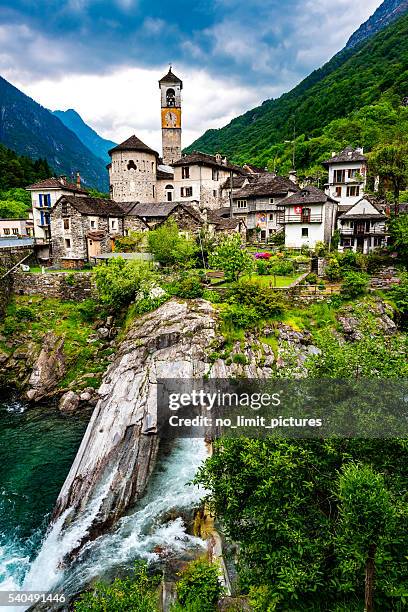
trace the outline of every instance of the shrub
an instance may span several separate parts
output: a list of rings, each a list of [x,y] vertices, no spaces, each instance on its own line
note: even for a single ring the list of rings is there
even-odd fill
[[[394,303],[405,327],[407,323],[408,315],[408,274],[404,273],[401,277],[400,284],[395,286],[390,289],[389,294]]]
[[[348,299],[352,299],[364,295],[367,291],[369,279],[368,275],[361,272],[349,271],[344,274],[343,282],[341,288],[341,295]]]
[[[239,354],[235,354],[232,359],[233,363],[238,364],[244,365],[248,364],[248,359],[244,354],[238,353]]]
[[[204,290],[201,282],[199,276],[194,274],[190,274],[181,278],[176,284],[176,291],[175,295],[179,296],[179,297],[188,299],[201,298],[203,297]]]
[[[76,275],[74,272],[70,272],[72,273],[67,274],[65,278],[65,282],[68,286],[72,287],[76,285],[77,280]]]
[[[139,294],[143,293],[147,296],[155,282],[157,274],[151,270],[146,262],[130,261],[126,261],[121,258],[115,258],[104,264],[97,265],[93,271],[99,297],[101,302],[116,310],[129,303]]]
[[[259,311],[253,307],[244,305],[240,306],[235,304],[231,304],[222,312],[221,317],[225,324],[230,325],[235,328],[250,329],[256,327],[260,319]]]
[[[314,250],[315,254],[319,257],[324,257],[327,253],[328,249],[327,245],[323,242],[321,241],[317,241],[315,245]]]
[[[311,273],[305,278],[306,282],[311,285],[317,284],[318,280],[318,278],[316,274],[315,273]]]
[[[13,317],[12,316],[8,316],[4,319],[3,326],[3,333],[7,335],[7,336],[12,335],[19,330],[21,326],[19,322]]]
[[[133,252],[138,252],[142,251],[147,241],[147,232],[139,231],[132,231],[129,236],[122,236],[115,239],[115,251],[124,253]]]
[[[100,612],[104,611],[127,612],[131,610],[134,612],[157,612],[158,608],[158,602],[157,587],[159,582],[159,578],[150,578],[147,574],[147,565],[144,563],[138,563],[135,567],[134,575],[130,577],[122,579],[115,579],[112,584],[101,582],[96,583],[92,591],[82,594],[79,599],[74,605],[74,612]]]
[[[206,300],[212,303],[217,304],[222,303],[223,299],[220,293],[216,291],[207,289],[204,289],[202,297]]]
[[[325,274],[328,279],[335,282],[341,280],[343,273],[340,266],[338,259],[334,257],[330,259],[329,263],[326,267],[325,270]]]
[[[282,261],[273,265],[271,268],[271,273],[272,273],[278,276],[285,276],[290,275],[294,273],[294,269],[293,262],[286,260],[287,261]]]
[[[15,318],[19,321],[31,321],[35,320],[36,316],[35,311],[31,308],[26,306],[22,306],[22,307],[16,309],[15,314]]]
[[[266,261],[262,260],[260,260],[256,262],[257,271],[258,275],[267,275],[269,272],[269,267]]]
[[[219,580],[219,570],[218,566],[214,564],[209,564],[205,559],[197,559],[187,565],[186,569],[180,574],[180,579],[176,584],[176,590],[179,603],[183,606],[182,610],[187,610],[193,612],[215,612],[218,601],[223,593],[223,589]]]
[[[78,311],[80,315],[84,322],[93,322],[97,318],[98,314],[98,309],[97,304],[94,300],[90,299],[86,299],[78,305]]]
[[[243,304],[247,306],[255,308],[261,318],[270,318],[281,315],[283,311],[283,306],[276,292],[269,287],[261,287],[252,282],[238,282],[231,290],[229,297],[229,302],[232,303]]]

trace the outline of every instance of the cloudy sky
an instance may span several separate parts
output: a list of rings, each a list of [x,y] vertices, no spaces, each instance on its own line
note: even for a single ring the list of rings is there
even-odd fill
[[[75,108],[89,124],[104,136],[118,142],[135,133],[152,147],[161,148],[158,79],[166,73],[171,61],[175,73],[184,80],[183,99],[183,146],[188,145],[208,128],[222,126],[235,116],[271,97],[275,97],[288,90],[342,48],[353,31],[375,11],[381,0],[238,0],[77,0],[15,0],[5,3],[0,1],[0,74],[43,105],[53,110]]]

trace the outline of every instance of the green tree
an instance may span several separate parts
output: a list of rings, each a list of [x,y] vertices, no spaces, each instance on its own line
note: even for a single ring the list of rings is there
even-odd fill
[[[340,475],[337,492],[339,511],[339,523],[336,536],[338,547],[341,551],[341,555],[345,560],[346,570],[349,566],[350,555],[354,557],[357,565],[362,565],[365,570],[365,612],[374,612],[374,592],[376,561],[376,553],[382,539],[391,532],[394,524],[395,516],[392,500],[382,475],[377,473],[369,465],[360,465],[352,463],[343,467]]]
[[[118,257],[110,260],[108,263],[100,264],[93,269],[93,272],[100,301],[112,308],[117,310],[134,300],[136,296],[147,297],[150,291],[154,286],[157,279],[157,274],[149,268],[147,263],[135,261],[126,261],[122,258]]]
[[[74,612],[158,612],[158,596],[157,589],[159,580],[155,578],[150,578],[147,573],[147,566],[144,562],[135,566],[134,575],[123,579],[115,579],[113,583],[97,582],[94,586],[92,590],[81,595],[79,599],[74,605]]]
[[[28,218],[28,210],[25,204],[21,202],[12,200],[0,200],[0,218],[13,218],[15,219]]]
[[[344,273],[343,281],[341,287],[341,294],[347,299],[352,299],[364,295],[367,291],[369,281],[369,277],[366,273],[349,270]]]
[[[389,230],[392,248],[394,248],[405,262],[408,263],[408,214],[403,214],[393,218],[389,222]]]
[[[395,207],[395,214],[397,215],[399,211],[399,206],[400,192],[408,183],[408,146],[406,143],[400,144],[397,143],[393,144],[389,144],[377,147],[372,153],[369,158],[370,169],[371,173],[379,176],[382,183],[382,190],[385,192],[386,183],[390,183],[392,187]]]
[[[231,281],[237,281],[240,276],[245,273],[251,273],[254,269],[254,261],[252,256],[243,246],[241,238],[239,234],[235,234],[224,237],[220,243],[209,256],[209,264],[211,268],[222,270],[224,272],[226,280]]]
[[[174,220],[170,219],[156,229],[148,232],[148,243],[149,251],[155,256],[156,260],[164,265],[175,266],[187,268],[193,266],[198,252],[198,248],[195,241],[183,235],[179,230]]]

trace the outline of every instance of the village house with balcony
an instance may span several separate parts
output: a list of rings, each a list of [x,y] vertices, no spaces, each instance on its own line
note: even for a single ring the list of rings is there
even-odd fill
[[[233,216],[244,220],[247,228],[247,239],[252,242],[268,242],[274,235],[284,231],[284,209],[282,201],[299,190],[298,186],[290,180],[272,173],[265,172],[242,177],[233,178],[233,187],[240,183],[239,189],[233,189],[232,195],[233,205]]]
[[[299,249],[306,246],[312,249],[315,247],[317,242],[323,242],[329,245],[336,226],[336,219],[338,202],[319,189],[313,186],[307,186],[286,198],[281,200],[280,204],[284,209],[285,243],[286,247]]]
[[[366,186],[367,176],[367,158],[364,154],[363,148],[358,148],[354,150],[352,147],[347,147],[339,154],[333,153],[332,158],[323,162],[329,173],[328,182],[325,187],[327,195],[339,202],[340,205],[346,205],[351,206],[358,202],[364,194]]]
[[[386,216],[379,206],[365,197],[360,200],[339,216],[337,225],[340,235],[339,250],[342,252],[350,250],[367,254],[378,248],[386,246],[387,240]]]

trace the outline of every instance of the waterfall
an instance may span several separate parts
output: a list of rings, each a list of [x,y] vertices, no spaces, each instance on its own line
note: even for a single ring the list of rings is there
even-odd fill
[[[157,547],[162,551],[177,555],[191,549],[201,549],[204,545],[200,539],[187,534],[182,518],[168,518],[169,514],[190,509],[198,504],[204,493],[200,488],[189,484],[208,453],[203,440],[179,440],[171,453],[159,462],[145,495],[128,514],[121,518],[111,531],[88,543],[83,547],[78,557],[69,564],[64,564],[64,558],[75,549],[86,535],[89,527],[98,511],[110,486],[109,479],[102,483],[85,511],[69,524],[69,510],[65,511],[50,528],[43,541],[37,557],[29,564],[27,559],[18,559],[10,549],[8,559],[3,562],[12,566],[14,558],[17,562],[23,562],[28,569],[23,580],[19,582],[11,572],[7,581],[0,584],[0,588],[15,590],[55,590],[72,596],[96,577],[103,576],[122,566],[131,567],[133,559],[144,559],[150,562],[159,559]]]

